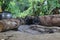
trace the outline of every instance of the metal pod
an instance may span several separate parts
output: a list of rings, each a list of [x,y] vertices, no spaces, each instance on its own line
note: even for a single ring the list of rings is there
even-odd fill
[[[2,12],[2,19],[8,19],[12,18],[12,14],[10,12],[4,11],[6,12]]]

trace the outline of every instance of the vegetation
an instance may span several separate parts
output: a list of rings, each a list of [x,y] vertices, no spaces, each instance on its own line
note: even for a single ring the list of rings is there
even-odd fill
[[[52,10],[58,7],[59,9],[60,7],[60,0],[8,0],[10,1],[6,0],[0,0],[0,6],[2,6],[3,11],[8,11],[12,13],[13,15],[13,17],[23,17],[23,18],[27,15],[29,15],[40,16],[53,14]]]

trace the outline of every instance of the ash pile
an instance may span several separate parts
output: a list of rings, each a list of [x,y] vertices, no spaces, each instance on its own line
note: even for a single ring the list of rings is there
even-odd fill
[[[32,34],[45,34],[49,33],[47,34],[53,33],[60,32],[60,28],[59,27],[55,27],[54,25],[54,27],[50,27],[38,25],[21,25],[20,27],[19,25],[18,31],[27,33]]]

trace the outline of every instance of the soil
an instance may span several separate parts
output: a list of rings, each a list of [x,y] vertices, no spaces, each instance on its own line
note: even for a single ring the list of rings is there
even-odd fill
[[[24,32],[18,31],[8,30],[10,31],[2,32],[0,34],[0,40],[60,40],[60,33],[58,32],[47,34],[49,33],[43,34],[35,34],[35,35]]]
[[[34,35],[32,35],[30,34],[17,31],[9,31],[1,33],[0,34],[0,40],[60,40],[60,33],[47,34]]]

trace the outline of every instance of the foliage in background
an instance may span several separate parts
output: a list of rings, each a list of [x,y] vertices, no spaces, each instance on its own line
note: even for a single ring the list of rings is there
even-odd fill
[[[57,7],[60,8],[60,4],[59,0],[47,0],[48,4],[48,12],[46,13],[52,14],[51,11],[55,8]]]
[[[29,15],[40,16],[54,14],[52,13],[51,13],[54,8],[59,7],[60,9],[60,0],[8,0],[10,1],[6,0],[0,0],[0,5],[6,4],[4,5],[6,5],[4,9],[6,11],[10,11],[13,15],[13,17],[26,17],[24,16]]]

